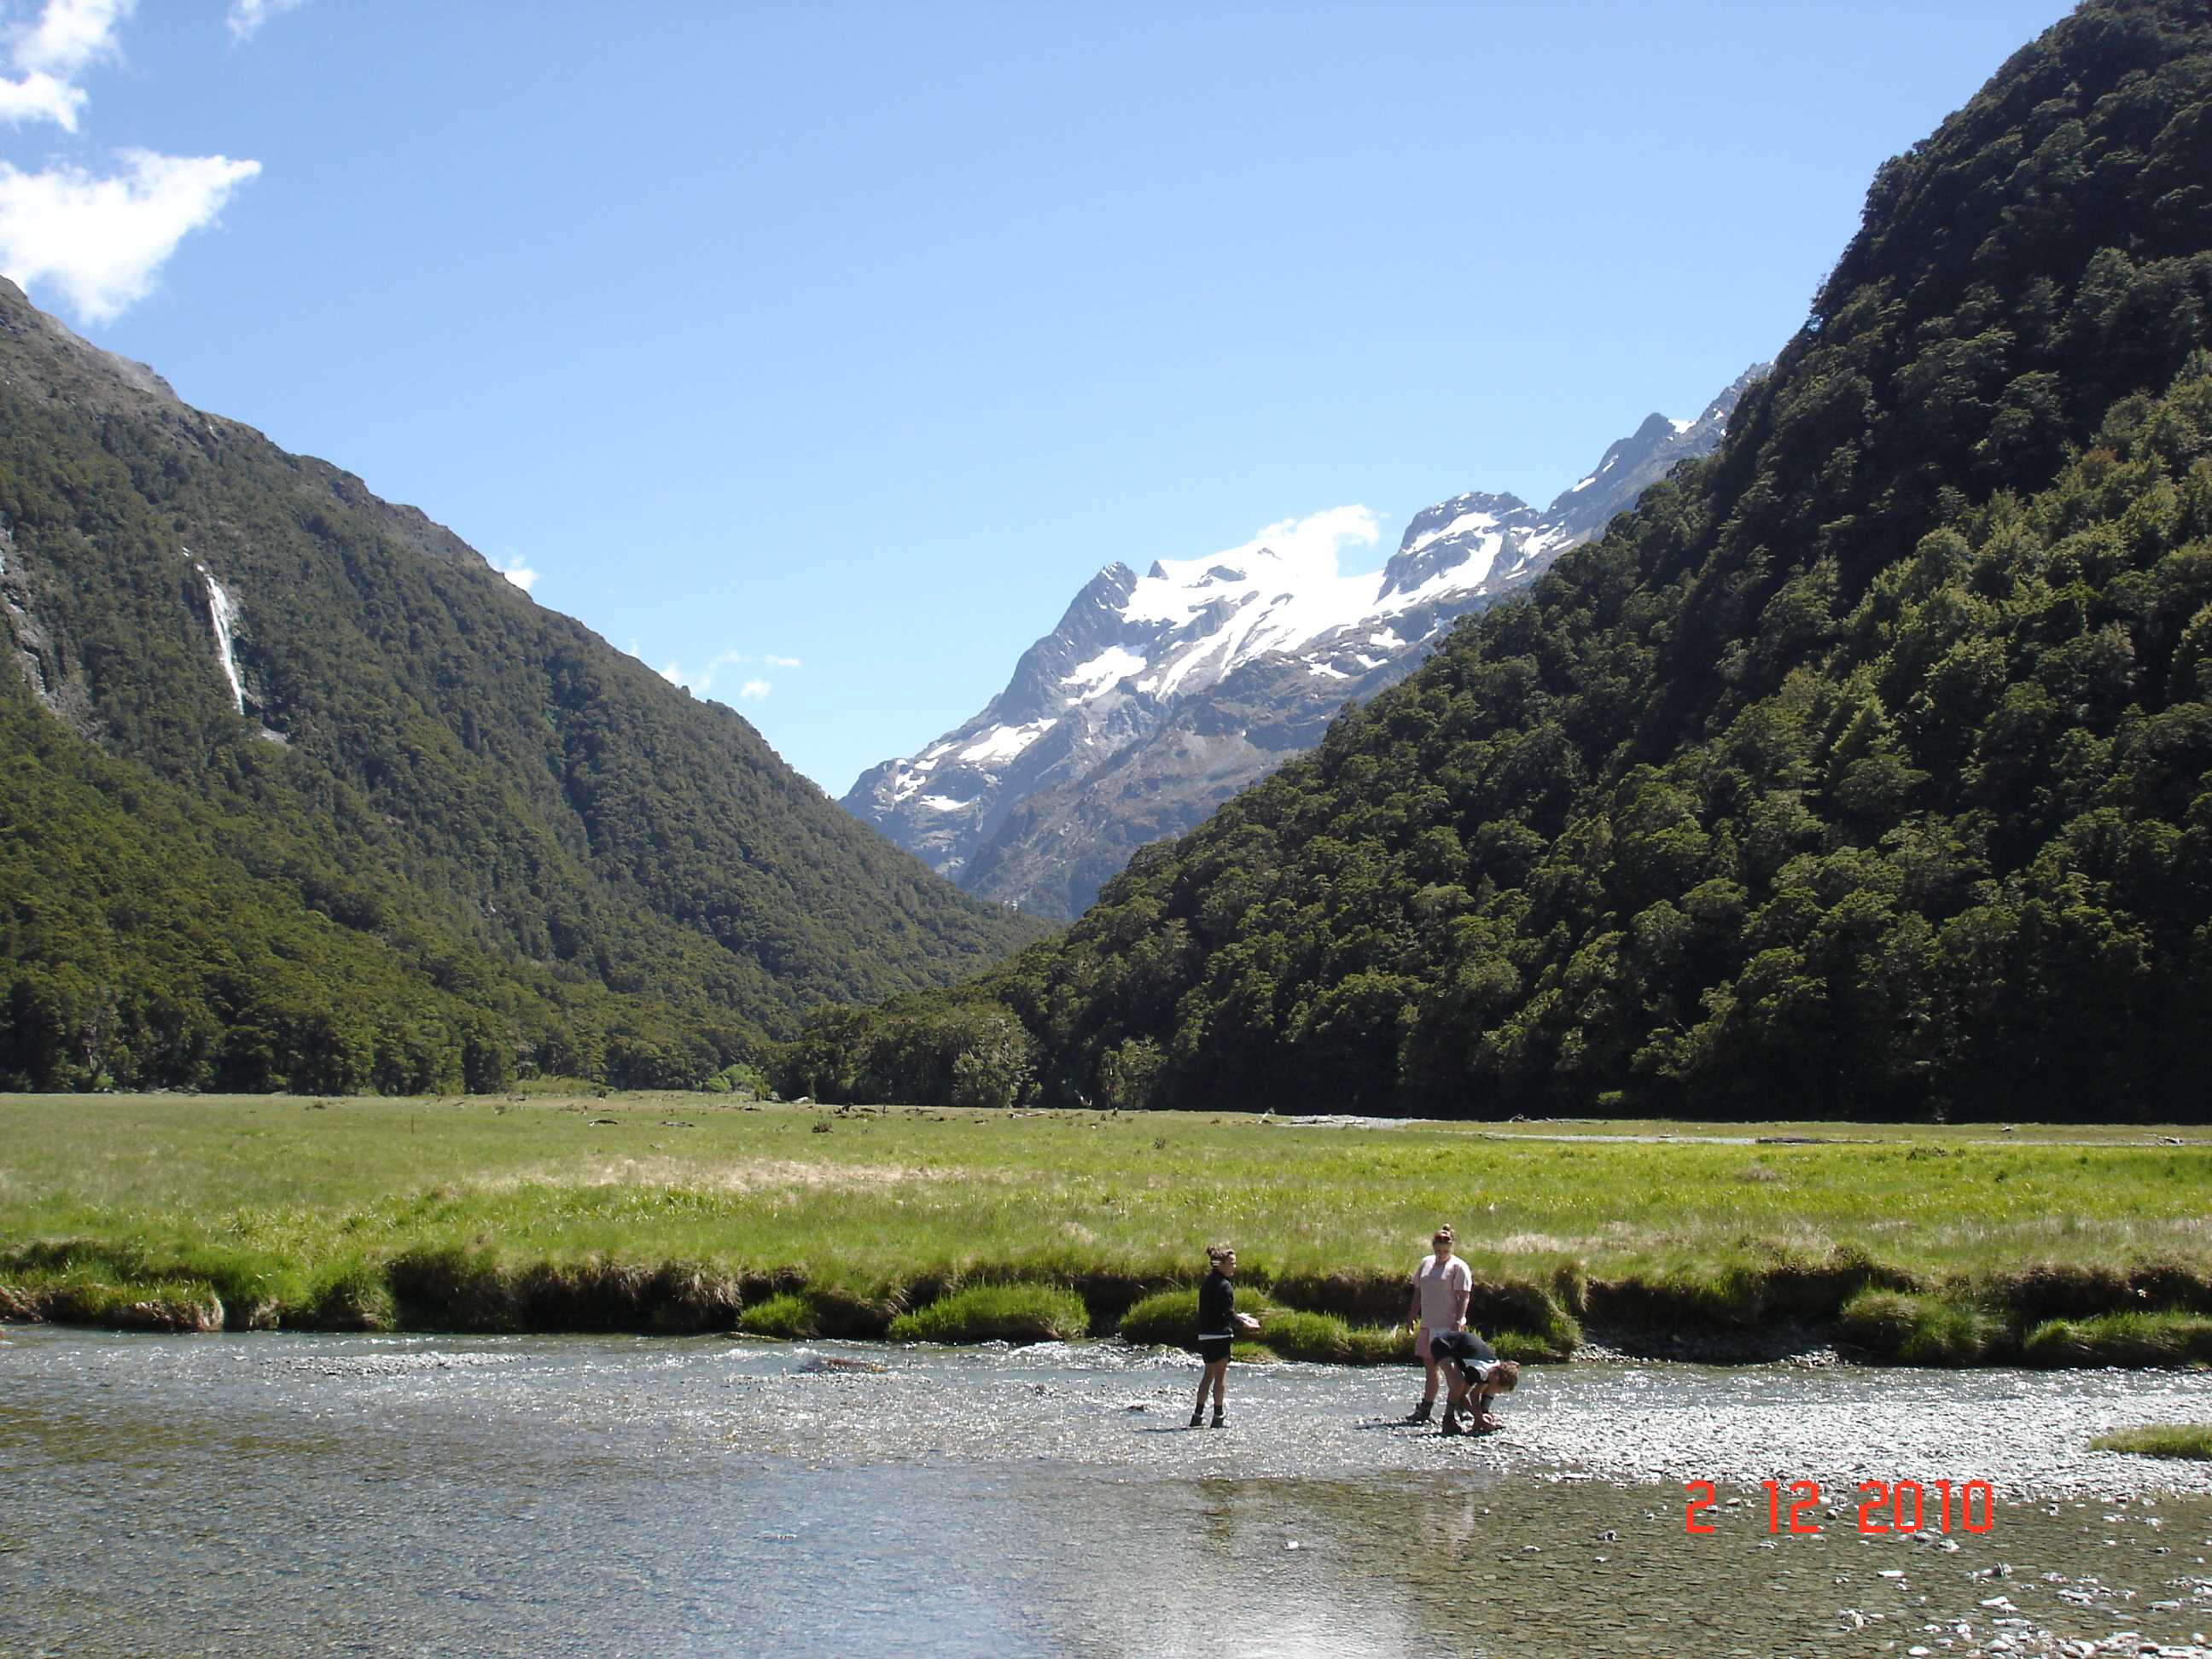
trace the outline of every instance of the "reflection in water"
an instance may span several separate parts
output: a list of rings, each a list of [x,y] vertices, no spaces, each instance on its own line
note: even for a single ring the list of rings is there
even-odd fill
[[[1680,1487],[1583,1480],[1546,1463],[1449,1462],[1453,1446],[1386,1425],[1395,1378],[1310,1367],[1239,1382],[1239,1422],[1227,1432],[1161,1431],[1188,1390],[1183,1368],[1096,1356],[897,1352],[884,1377],[807,1372],[789,1348],[620,1339],[155,1338],[18,1329],[0,1344],[0,1651],[458,1651],[514,1654],[884,1650],[1003,1655],[1719,1652],[1850,1654],[1918,1644],[1962,1652],[1992,1632],[1997,1591],[2037,1626],[2090,1636],[2124,1628],[2173,1642],[2212,1620],[2212,1510],[2203,1499],[2005,1505],[1994,1534],[1926,1542],[1858,1537],[1847,1505],[1814,1537],[1766,1537],[1762,1498],[1717,1511],[1713,1537],[1685,1535]]]

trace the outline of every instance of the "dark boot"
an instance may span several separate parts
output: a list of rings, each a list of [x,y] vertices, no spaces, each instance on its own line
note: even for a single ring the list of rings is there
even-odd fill
[[[1212,1429],[1218,1430],[1225,1427],[1225,1416],[1222,1409],[1217,1408],[1212,1416],[1211,1425]]]
[[[1408,1424],[1425,1424],[1431,1421],[1434,1401],[1430,1399],[1424,1399],[1418,1403],[1416,1407],[1404,1419]]]
[[[1204,1419],[1204,1412],[1202,1407],[1193,1412],[1188,1425],[1192,1429],[1197,1429],[1202,1426]]]

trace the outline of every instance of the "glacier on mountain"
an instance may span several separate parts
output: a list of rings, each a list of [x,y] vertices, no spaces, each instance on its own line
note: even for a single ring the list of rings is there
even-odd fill
[[[1072,602],[1057,627],[1024,653],[1006,687],[981,713],[913,756],[890,759],[861,775],[842,804],[969,890],[1048,915],[1075,915],[1141,842],[1188,828],[1229,795],[1314,742],[1346,697],[1367,696],[1408,673],[1450,623],[1533,582],[1562,554],[1591,538],[1674,465],[1715,448],[1737,399],[1765,366],[1743,375],[1691,422],[1655,415],[1608,448],[1595,468],[1539,511],[1514,495],[1468,492],[1418,513],[1381,570],[1346,574],[1343,555],[1376,541],[1376,514],[1352,504],[1272,524],[1246,544],[1198,558],[1154,561],[1142,577],[1119,562],[1102,568]]]

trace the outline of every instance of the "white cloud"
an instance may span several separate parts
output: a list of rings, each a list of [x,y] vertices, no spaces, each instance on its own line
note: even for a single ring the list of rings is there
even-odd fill
[[[18,25],[8,33],[8,58],[20,78],[0,77],[0,118],[18,125],[27,121],[49,120],[74,133],[88,94],[73,82],[80,71],[96,62],[118,55],[117,31],[131,9],[135,0],[50,0],[35,22]]]
[[[182,157],[130,149],[118,154],[123,172],[101,179],[71,167],[27,173],[0,161],[0,270],[22,285],[52,280],[82,320],[107,321],[150,291],[155,273],[186,234],[214,222],[235,187],[259,173],[259,162],[220,156]]]
[[[259,172],[259,162],[222,156],[173,156],[130,149],[118,153],[116,170],[105,177],[70,165],[31,173],[0,161],[0,270],[23,285],[51,281],[82,322],[106,322],[149,292],[156,273],[186,234],[214,222],[234,188]],[[74,133],[88,96],[76,82],[89,67],[121,58],[119,35],[137,0],[46,0],[33,20],[7,22],[12,7],[0,0],[0,40],[15,77],[0,76],[0,122],[50,121]],[[241,39],[266,17],[301,0],[232,0],[231,31]]]
[[[530,592],[541,574],[527,567],[521,555],[509,551],[504,564],[496,567],[507,580],[524,592]]]
[[[709,695],[720,672],[723,668],[744,663],[746,659],[743,653],[732,651],[726,651],[717,654],[708,662],[696,678],[688,682],[696,694],[702,697]]]
[[[761,657],[730,649],[718,653],[696,670],[685,670],[678,660],[672,660],[659,671],[670,683],[687,687],[695,696],[703,698],[709,696],[724,669],[758,663],[792,667],[799,666],[797,659],[772,656]],[[771,695],[773,683],[763,678],[745,678],[735,694],[738,700],[762,700]]]
[[[77,114],[88,99],[86,93],[41,70],[15,81],[0,77],[0,118],[15,125],[32,120],[51,120],[72,133],[77,129]]]
[[[671,659],[658,671],[664,678],[672,684],[686,687],[696,696],[703,696],[711,688],[718,668],[725,659],[719,657],[709,661],[702,670],[688,671],[683,667],[679,659]]]
[[[234,41],[246,42],[264,25],[275,16],[298,9],[306,0],[231,0],[227,19],[229,32]]]
[[[135,0],[48,0],[37,22],[13,33],[10,56],[18,70],[45,71],[69,78],[94,63],[117,56],[118,28],[135,9]]]

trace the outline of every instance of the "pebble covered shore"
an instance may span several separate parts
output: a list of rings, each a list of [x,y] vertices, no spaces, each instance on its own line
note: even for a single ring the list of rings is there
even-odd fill
[[[1223,1596],[1304,1608],[1319,1651],[1416,1651],[1432,1641],[1406,1590],[1477,1599],[1527,1654],[1650,1651],[1842,1656],[2212,1655],[2212,1465],[2092,1451],[2092,1438],[2125,1425],[2212,1421],[2212,1373],[1869,1370],[1808,1350],[1790,1363],[1725,1366],[1632,1358],[1528,1368],[1494,1436],[1451,1438],[1405,1419],[1421,1382],[1413,1369],[1285,1364],[1232,1367],[1224,1430],[1187,1427],[1199,1370],[1188,1354],[1105,1342],[972,1347],[617,1338],[301,1336],[167,1339],[29,1327],[0,1340],[0,1380],[17,1413],[0,1453],[39,1525],[0,1526],[0,1553],[48,1599],[0,1609],[0,1651],[15,1616],[26,1645],[121,1651],[82,1615],[88,1547],[127,1512],[146,1550],[117,1556],[100,1589],[110,1610],[158,1607],[159,1626],[221,1631],[295,1571],[302,1538],[346,1574],[405,1535],[419,1564],[379,1594],[419,1618],[416,1577],[503,1598],[522,1651],[567,1596],[620,1595],[629,1579],[573,1580],[619,1525],[647,1527],[609,1571],[685,1579],[722,1560],[787,1560],[787,1571],[720,1583],[684,1616],[758,1633],[836,1547],[910,1572],[918,1595],[995,1597],[1013,1570],[1143,1651]],[[1866,1527],[1860,1482],[1917,1486],[1928,1507],[1917,1528]],[[1190,1608],[1154,1601],[1159,1549],[1211,1578]],[[1762,1481],[1818,1483],[1800,1534],[1776,1526]],[[163,1564],[221,1512],[222,1577]],[[484,1535],[424,1523],[424,1503],[515,1522]],[[1988,1484],[1987,1504],[1936,1519],[1942,1482]],[[890,1600],[854,1614],[856,1635],[911,1630]],[[1687,1523],[1686,1482],[1711,1483],[1705,1535]],[[1102,1553],[1146,1593],[1099,1592]],[[549,1524],[592,1543],[538,1557]],[[336,1528],[303,1534],[295,1510]],[[702,1552],[700,1523],[729,1534]]]

